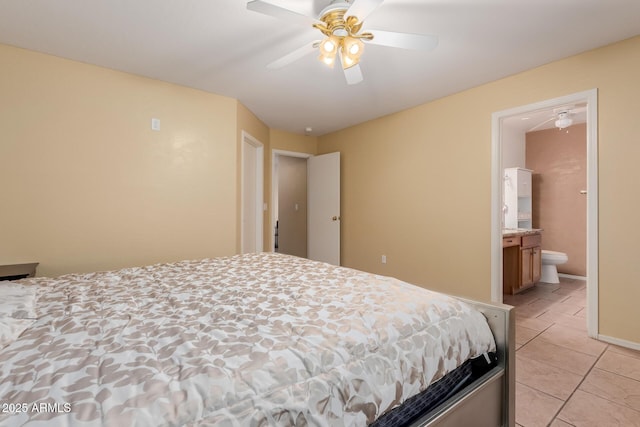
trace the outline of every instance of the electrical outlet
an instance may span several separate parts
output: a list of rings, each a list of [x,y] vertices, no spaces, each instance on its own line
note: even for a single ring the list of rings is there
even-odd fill
[[[381,258],[381,260],[382,264],[386,264],[387,263],[387,259],[386,255],[382,255]]]

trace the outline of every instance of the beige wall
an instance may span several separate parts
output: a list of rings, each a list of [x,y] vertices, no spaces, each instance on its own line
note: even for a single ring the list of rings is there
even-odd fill
[[[629,232],[640,207],[640,193],[636,189],[640,171],[636,164],[640,156],[640,123],[637,119],[637,101],[640,97],[640,36],[629,40],[559,61],[395,114],[321,137],[318,144],[319,153],[339,150],[342,154],[342,261],[344,265],[395,276],[436,289],[483,300],[490,300],[491,148],[491,113],[598,87],[599,99],[599,285],[600,334],[640,344],[640,312],[636,309],[640,296],[640,272],[637,261],[640,254],[636,233]],[[387,265],[380,264],[380,254],[387,254]]]
[[[558,266],[558,272],[581,276],[587,276],[586,261],[587,228],[586,221],[587,197],[579,192],[587,189],[586,150],[586,123],[574,125],[561,131],[555,128],[526,133],[526,168],[533,170],[532,177],[533,203],[533,228],[543,228],[542,249],[564,252],[568,255],[568,262]]]
[[[160,261],[235,253],[239,247],[238,136],[241,129],[254,126],[257,140],[266,136],[265,126],[235,100],[135,76],[0,45],[0,62],[3,66],[0,82],[0,147],[1,225],[0,258],[2,262],[41,261],[40,275],[111,268]],[[635,163],[640,156],[640,122],[635,118],[640,91],[640,36],[626,41],[572,57],[320,138],[300,136],[270,129],[265,144],[265,199],[270,202],[271,148],[317,153],[342,152],[342,261],[345,265],[399,277],[431,288],[482,300],[490,300],[491,113],[593,88],[599,89],[599,226],[600,334],[640,343],[640,316],[636,308],[640,296],[637,240],[630,228],[640,209],[640,193],[636,188],[640,173]],[[163,120],[160,133],[149,130],[152,116]],[[380,255],[387,254],[388,264],[380,264]],[[270,234],[271,224],[265,224],[265,235]]]
[[[100,270],[165,261],[232,254],[236,252],[236,146],[236,100],[136,76],[11,47],[0,44],[2,75],[0,79],[0,181],[2,204],[0,211],[0,258],[1,262],[39,261],[38,275],[57,275],[69,272]],[[151,118],[161,119],[161,130],[157,132],[150,129]]]
[[[317,151],[318,138],[314,136],[308,136],[290,133],[285,131],[272,129],[270,132],[270,139],[271,149],[303,153],[315,155]]]
[[[470,92],[447,98],[322,137],[319,142],[319,153],[341,151],[341,167],[342,265],[397,277],[434,289],[477,299],[490,299],[490,254],[489,250],[490,226],[490,113],[479,115],[474,94]],[[387,255],[387,264],[380,263],[382,254]],[[455,123],[464,117],[464,126]]]

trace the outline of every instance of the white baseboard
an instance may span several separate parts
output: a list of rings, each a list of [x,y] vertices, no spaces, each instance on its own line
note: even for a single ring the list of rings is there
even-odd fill
[[[583,276],[572,275],[563,273],[558,273],[558,276],[561,277],[569,278],[571,279],[582,280],[586,281],[587,279],[587,277]]]
[[[598,340],[619,346],[634,350],[640,351],[640,343],[633,342],[603,335],[598,335],[597,338]]]

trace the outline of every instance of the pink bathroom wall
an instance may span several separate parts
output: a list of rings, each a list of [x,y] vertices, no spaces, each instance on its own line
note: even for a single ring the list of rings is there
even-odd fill
[[[563,130],[550,129],[527,133],[526,138],[526,168],[533,170],[532,180],[533,198],[533,228],[543,228],[542,248],[567,253],[569,259],[566,264],[558,266],[558,272],[581,276],[586,276],[586,207],[587,195],[579,193],[586,188],[586,124],[577,124]]]

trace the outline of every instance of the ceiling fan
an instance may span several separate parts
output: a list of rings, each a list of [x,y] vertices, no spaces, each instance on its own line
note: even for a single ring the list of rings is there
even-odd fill
[[[541,128],[548,123],[555,120],[554,124],[557,129],[562,130],[567,128],[573,124],[573,118],[575,115],[586,111],[586,106],[582,106],[578,107],[574,105],[572,106],[567,106],[555,108],[552,115],[551,115],[545,120],[528,130],[528,132],[531,132]]]
[[[333,0],[330,5],[323,9],[317,18],[305,15],[262,0],[252,0],[247,3],[247,9],[274,17],[305,25],[309,25],[321,32],[323,39],[311,42],[268,64],[268,68],[275,69],[283,67],[313,52],[318,52],[320,61],[331,67],[339,60],[348,84],[356,84],[362,81],[363,77],[359,64],[360,58],[363,52],[365,43],[375,44],[384,46],[427,51],[434,49],[438,43],[438,38],[434,36],[370,29],[362,30],[364,20],[385,1],[383,0]]]

